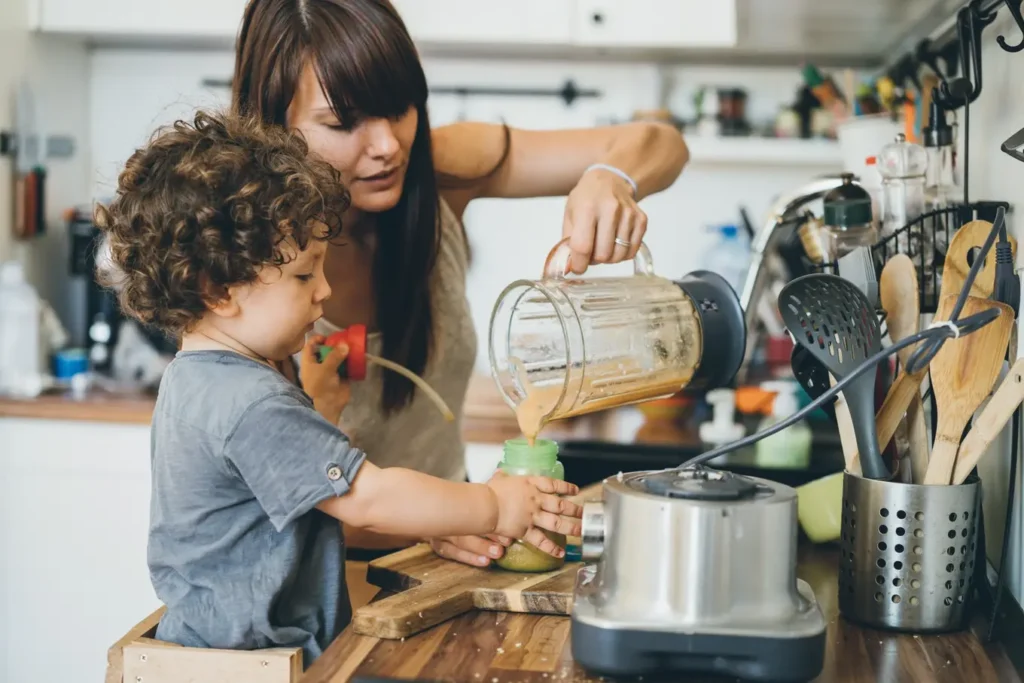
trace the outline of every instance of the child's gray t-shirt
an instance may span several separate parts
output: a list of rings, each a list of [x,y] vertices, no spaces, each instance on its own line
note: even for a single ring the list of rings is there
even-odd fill
[[[148,558],[151,579],[158,597],[168,607],[155,635],[160,639],[188,646],[236,649],[302,647],[307,667],[351,620],[351,608],[345,581],[342,523],[314,508],[321,501],[347,492],[366,456],[315,410],[309,397],[272,368],[228,351],[179,352],[162,377],[152,424],[151,441],[152,489]]]

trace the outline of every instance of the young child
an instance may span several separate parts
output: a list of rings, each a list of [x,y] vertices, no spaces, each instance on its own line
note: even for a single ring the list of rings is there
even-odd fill
[[[152,423],[152,493],[148,561],[155,592],[167,607],[156,637],[188,646],[242,649],[302,646],[308,666],[351,620],[351,608],[344,580],[345,553],[340,521],[379,532],[420,538],[474,534],[523,539],[556,556],[562,553],[541,530],[579,535],[580,507],[559,496],[576,493],[575,486],[546,478],[495,475],[487,484],[454,483],[402,468],[379,469],[335,427],[348,395],[336,372],[347,350],[335,349],[322,365],[313,359],[317,338],[304,343],[331,292],[322,271],[326,240],[338,237],[349,198],[330,165],[310,158],[300,137],[240,118],[200,112],[191,124],[180,121],[133,155],[122,172],[114,202],[97,210],[97,222],[109,241],[114,269],[106,282],[117,290],[123,309],[138,320],[179,335],[182,347],[163,375]],[[302,350],[302,381],[309,395],[280,375],[277,363]]]

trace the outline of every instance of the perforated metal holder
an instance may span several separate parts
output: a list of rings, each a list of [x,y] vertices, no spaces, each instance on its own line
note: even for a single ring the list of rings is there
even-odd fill
[[[844,618],[875,628],[913,632],[942,632],[959,630],[965,626],[973,593],[982,484],[975,475],[959,486],[929,486],[868,479],[844,473],[839,581],[839,609]]]

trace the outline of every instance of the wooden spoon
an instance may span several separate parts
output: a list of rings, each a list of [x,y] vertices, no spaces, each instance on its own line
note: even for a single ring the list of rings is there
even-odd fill
[[[1017,408],[1024,400],[1024,359],[1019,359],[1014,364],[988,404],[973,422],[971,428],[960,447],[957,457],[952,482],[955,486],[963,483],[992,443],[1010,419]]]
[[[880,277],[880,298],[882,306],[886,313],[886,322],[890,337],[894,343],[916,334],[920,324],[918,283],[916,270],[910,257],[905,254],[897,254],[885,264]],[[920,389],[912,395],[905,419],[896,433],[898,446],[902,436],[906,439],[910,455],[911,473],[914,483],[920,483],[928,467],[928,444],[924,410]],[[910,357],[918,345],[912,345],[897,352],[901,367],[905,368]]]
[[[862,475],[861,467],[859,462],[858,449],[855,431],[849,409],[843,393],[839,391],[834,404],[835,415],[847,472],[858,476]],[[830,385],[835,387],[836,381],[833,375],[829,374]]]
[[[951,236],[943,268],[940,296],[940,300],[951,294],[957,294],[962,290],[971,266],[968,262],[968,256],[973,249],[982,247],[992,228],[992,222],[976,220],[965,224]],[[971,288],[969,295],[984,298],[990,297],[994,290],[996,245],[994,242]],[[1016,256],[1017,242],[1014,237],[1008,235],[1012,253]]]
[[[960,320],[995,307],[999,310],[999,317],[979,330],[958,339],[947,339],[930,364],[931,383],[938,411],[938,428],[924,483],[930,485],[950,485],[963,431],[972,415],[992,390],[1002,365],[1014,318],[1012,308],[1001,303],[969,295],[960,314]],[[939,305],[944,309],[951,310],[957,295],[947,295]]]

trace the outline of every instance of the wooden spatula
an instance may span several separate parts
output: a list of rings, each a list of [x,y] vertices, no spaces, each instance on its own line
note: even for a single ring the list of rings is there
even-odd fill
[[[1012,309],[1005,304],[969,295],[959,317],[963,319],[992,308],[999,308],[999,317],[981,329],[958,339],[947,340],[930,364],[930,377],[938,411],[938,428],[924,483],[950,485],[963,431],[971,417],[993,388],[1005,355],[1014,317]],[[951,310],[955,302],[955,295],[947,295],[940,304],[941,309]]]
[[[943,267],[941,289],[941,298],[961,291],[971,267],[968,258],[971,250],[982,247],[992,228],[992,222],[976,220],[965,224],[951,237]],[[972,285],[970,295],[985,298],[990,297],[994,291],[995,273],[995,244],[988,254]],[[1012,253],[1016,256],[1017,242],[1012,236],[1008,236]]]
[[[1020,359],[1015,362],[987,405],[974,421],[970,430],[960,447],[957,457],[952,482],[955,486],[963,483],[996,437],[1002,430],[1024,398],[1024,359]]]
[[[880,277],[880,298],[882,306],[886,313],[886,323],[890,337],[894,343],[916,334],[920,324],[918,283],[916,270],[910,257],[905,254],[897,254],[885,264]],[[912,476],[915,483],[922,481],[928,465],[928,443],[923,404],[919,388],[911,397],[904,420],[897,432],[897,444],[904,435],[909,450]],[[899,363],[904,369],[917,344],[898,351]]]

